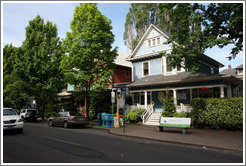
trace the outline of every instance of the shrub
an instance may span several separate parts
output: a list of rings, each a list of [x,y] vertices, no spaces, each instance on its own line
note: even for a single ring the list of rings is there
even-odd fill
[[[187,112],[182,111],[180,112],[175,112],[173,115],[173,117],[178,117],[183,118],[190,117],[189,113]]]
[[[141,117],[142,113],[146,110],[142,108],[138,108],[136,109],[135,109],[131,111],[127,110],[126,113],[126,120],[134,123],[139,122],[141,121]]]
[[[174,99],[170,94],[168,90],[165,96],[165,98],[163,102],[163,107],[162,116],[165,117],[173,117],[173,115],[176,109],[175,107],[174,100]]]
[[[192,124],[197,127],[209,127],[219,129],[225,129],[242,128],[243,124],[243,98],[211,98],[209,99],[196,99],[192,100],[191,104],[193,108],[191,112],[192,120]]]

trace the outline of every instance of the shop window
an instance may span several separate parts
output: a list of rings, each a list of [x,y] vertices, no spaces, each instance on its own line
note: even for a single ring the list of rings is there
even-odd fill
[[[148,40],[148,47],[152,46],[151,45],[151,40]]]

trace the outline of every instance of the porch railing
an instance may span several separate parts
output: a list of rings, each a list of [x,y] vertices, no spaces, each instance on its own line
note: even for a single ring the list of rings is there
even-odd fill
[[[141,116],[141,117],[143,121],[143,125],[145,123],[152,114],[154,111],[153,107],[154,105],[153,101],[150,105],[149,104],[146,110],[145,110]]]
[[[190,105],[185,105],[181,103],[180,102],[180,106],[176,106],[176,112],[181,112],[182,111],[186,112],[190,112],[192,108]]]

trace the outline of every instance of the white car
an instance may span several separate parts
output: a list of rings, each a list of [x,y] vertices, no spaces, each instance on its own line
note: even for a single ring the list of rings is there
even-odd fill
[[[6,130],[19,130],[17,131],[21,132],[23,131],[24,123],[22,118],[11,108],[3,108],[3,128],[4,132]]]

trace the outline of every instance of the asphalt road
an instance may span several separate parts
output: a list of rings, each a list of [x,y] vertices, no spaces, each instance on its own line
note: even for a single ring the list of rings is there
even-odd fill
[[[123,136],[112,135],[105,130],[95,129],[89,127],[83,128],[78,128],[66,129],[58,127],[48,127],[48,125],[43,123],[25,123],[24,129],[23,133],[6,132],[3,136],[3,163],[117,163],[195,163],[242,163],[243,159],[242,155],[218,150],[211,150],[194,147],[173,144],[136,138],[132,138]]]

